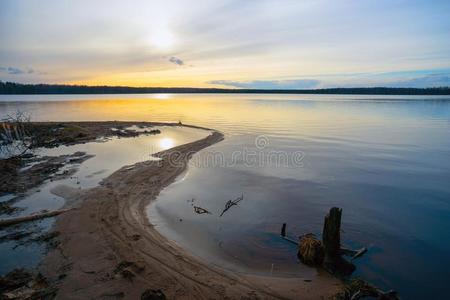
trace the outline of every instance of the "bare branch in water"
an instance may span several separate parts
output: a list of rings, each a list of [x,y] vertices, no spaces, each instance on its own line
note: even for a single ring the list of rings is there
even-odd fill
[[[210,214],[212,213],[207,210],[198,206],[194,206],[194,212],[198,214]]]
[[[238,204],[239,202],[243,200],[243,193],[241,196],[233,200],[228,200],[223,211],[221,212],[220,217],[233,206]]]

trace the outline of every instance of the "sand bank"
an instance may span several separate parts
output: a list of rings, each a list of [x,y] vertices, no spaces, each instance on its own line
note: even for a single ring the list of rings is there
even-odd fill
[[[140,299],[145,290],[161,290],[168,299],[317,299],[326,298],[335,293],[340,285],[338,280],[329,276],[318,276],[309,283],[299,278],[275,278],[236,273],[206,264],[162,236],[154,229],[145,212],[146,206],[155,199],[161,190],[170,184],[186,169],[188,161],[193,154],[223,139],[223,134],[214,132],[206,138],[158,153],[159,161],[149,161],[138,163],[131,167],[124,167],[102,181],[101,185],[76,196],[77,209],[68,212],[58,217],[55,228],[60,233],[58,247],[47,255],[41,267],[42,273],[56,282],[58,290],[57,299]]]

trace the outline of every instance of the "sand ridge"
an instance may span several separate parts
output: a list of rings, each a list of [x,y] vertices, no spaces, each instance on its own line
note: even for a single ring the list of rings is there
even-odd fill
[[[131,167],[123,167],[102,181],[99,186],[89,190],[78,196],[76,209],[57,217],[55,230],[60,232],[59,246],[48,254],[41,266],[41,271],[48,277],[57,282],[58,292],[56,299],[140,299],[143,292],[148,289],[161,290],[170,299],[325,299],[334,294],[340,286],[339,281],[329,276],[318,276],[311,282],[306,282],[299,278],[275,278],[236,273],[204,263],[158,233],[148,219],[146,213],[146,206],[155,199],[161,190],[173,182],[187,167],[189,159],[197,152],[224,139],[223,133],[215,132],[203,139],[167,150],[156,154],[161,160],[141,162]]]

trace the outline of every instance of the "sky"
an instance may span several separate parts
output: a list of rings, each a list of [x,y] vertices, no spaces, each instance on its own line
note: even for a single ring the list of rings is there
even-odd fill
[[[254,88],[282,88],[291,89],[375,86],[402,87],[425,87],[450,86],[450,1],[384,0],[233,0],[96,1],[0,0],[0,80],[27,83],[58,83],[100,85]]]

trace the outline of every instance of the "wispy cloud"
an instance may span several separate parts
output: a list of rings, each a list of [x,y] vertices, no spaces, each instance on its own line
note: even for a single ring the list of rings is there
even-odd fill
[[[172,56],[173,57],[170,57],[169,61],[174,64],[181,66],[184,65],[184,61],[176,57]]]
[[[390,86],[399,87],[412,87],[416,88],[439,87],[445,87],[450,86],[450,78],[449,74],[431,74],[426,76],[411,79],[392,83],[388,85]]]
[[[12,75],[30,74],[32,74],[36,72],[31,68],[23,69],[15,67],[0,67],[0,72],[6,73]]]
[[[237,88],[260,89],[305,89],[314,88],[318,87],[321,82],[317,80],[313,79],[301,79],[299,80],[266,80],[244,81],[239,81],[219,80],[209,81],[208,84],[220,85],[233,87]]]
[[[12,67],[8,67],[6,70],[8,74],[17,75],[26,73],[25,71],[19,68]]]
[[[346,87],[390,87],[413,88],[421,88],[444,87],[450,86],[450,70],[444,69],[436,70],[418,70],[382,73],[370,73],[358,75],[347,76],[343,74],[329,78],[323,78],[321,86],[323,88]]]

